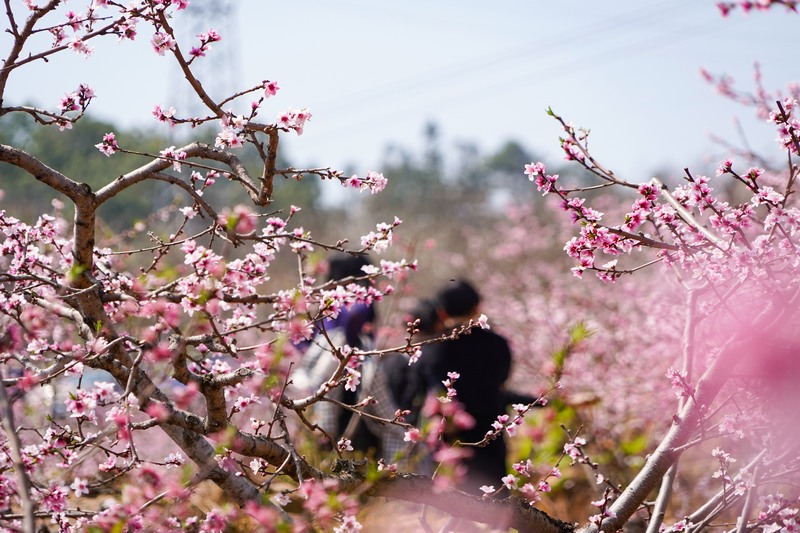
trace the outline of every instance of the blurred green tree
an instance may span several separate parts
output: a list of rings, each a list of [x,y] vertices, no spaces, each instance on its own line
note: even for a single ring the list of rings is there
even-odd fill
[[[95,190],[127,171],[146,162],[147,156],[119,152],[107,158],[95,146],[107,132],[115,132],[119,145],[124,149],[155,156],[166,145],[180,143],[152,130],[125,129],[87,115],[71,129],[60,131],[57,127],[39,128],[30,116],[19,113],[8,115],[0,131],[0,143],[17,146],[39,158],[46,164],[77,180],[91,185]],[[110,231],[131,227],[156,210],[174,202],[174,190],[163,184],[148,180],[134,192],[126,192],[111,200],[99,210],[99,215]],[[41,213],[51,211],[51,202],[59,196],[51,189],[32,180],[16,167],[0,162],[0,186],[6,194],[6,200],[20,204],[21,218],[30,222]],[[286,209],[293,203],[319,208],[320,182],[312,177],[295,184],[290,188],[281,186],[281,178],[277,180],[271,210]],[[238,188],[220,188],[210,188],[208,194],[216,201],[231,205],[246,201],[244,193]],[[246,150],[240,156],[255,174],[259,160],[255,152]],[[209,130],[206,142],[214,143],[214,134]],[[278,162],[279,168],[289,168],[289,163],[284,160]]]

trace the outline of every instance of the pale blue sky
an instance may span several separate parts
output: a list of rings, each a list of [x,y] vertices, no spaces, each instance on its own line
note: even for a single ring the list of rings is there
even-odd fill
[[[310,107],[314,117],[303,136],[283,143],[294,163],[342,167],[351,162],[359,173],[378,169],[387,142],[419,149],[424,123],[435,120],[442,128],[442,148],[449,151],[457,140],[475,141],[488,153],[508,139],[517,140],[551,161],[559,161],[557,124],[543,113],[547,105],[578,125],[591,128],[595,155],[630,179],[644,179],[657,167],[670,167],[677,176],[685,165],[695,166],[711,150],[713,162],[723,153],[708,141],[709,131],[735,138],[732,119],[738,115],[753,132],[750,140],[755,147],[771,149],[774,135],[768,127],[753,126],[752,113],[719,97],[699,76],[699,67],[733,75],[745,87],[751,87],[753,61],[760,60],[768,88],[800,79],[796,50],[800,17],[780,10],[721,18],[712,0],[651,0],[544,2],[532,0],[405,0],[401,2],[366,0],[234,0],[237,16],[226,29],[215,19],[205,25],[219,30],[236,49],[209,55],[204,76],[234,76],[241,87],[269,78],[278,81],[282,91],[269,102],[264,119],[290,107]],[[178,103],[179,81],[168,67],[168,59],[149,52],[149,33],[141,26],[142,38],[134,46],[113,44],[86,60],[70,53],[12,77],[8,95],[15,99],[34,98],[49,107],[83,80],[97,90],[94,113],[126,125],[152,125],[152,106]]]

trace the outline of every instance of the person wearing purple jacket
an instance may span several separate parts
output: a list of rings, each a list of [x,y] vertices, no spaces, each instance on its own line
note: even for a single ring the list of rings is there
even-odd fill
[[[330,402],[322,401],[314,405],[313,419],[334,440],[347,439],[355,451],[392,462],[405,447],[402,429],[395,425],[383,424],[369,417],[364,417]],[[371,396],[376,401],[361,410],[379,418],[390,420],[394,418],[397,408],[389,389],[386,375],[378,361],[367,357],[360,366],[361,379],[354,392],[339,385],[328,394],[329,398],[347,405],[353,405]],[[322,325],[327,336],[338,346],[346,344],[353,348],[365,351],[374,347],[374,325],[377,315],[374,306],[361,303],[355,303],[340,310],[336,317],[325,319]],[[292,380],[300,387],[312,392],[329,379],[336,366],[336,360],[332,355],[326,339],[319,336],[309,344],[300,367]],[[366,257],[340,254],[329,259],[328,280],[348,284],[365,275],[362,267],[371,264]]]

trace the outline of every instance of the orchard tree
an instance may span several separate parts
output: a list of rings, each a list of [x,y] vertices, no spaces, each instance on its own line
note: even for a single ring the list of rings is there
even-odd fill
[[[577,196],[584,188],[567,188],[539,162],[525,169],[540,191],[557,196],[580,229],[565,249],[576,260],[575,275],[594,272],[609,283],[642,269],[636,259],[652,251],[643,264],[664,263],[687,291],[683,365],[668,372],[681,403],[664,438],[628,487],[608,483],[594,513],[575,526],[550,517],[534,506],[567,461],[594,467],[577,428],[568,428],[560,460],[542,476],[527,459],[497,483],[513,494],[502,500],[491,486],[482,499],[451,489],[446,472],[456,473],[461,450],[443,445],[440,430],[456,410],[442,399],[423,428],[410,427],[401,411],[377,422],[402,428],[409,445],[425,440],[439,466],[433,479],[403,472],[403,461],[362,464],[352,460],[347,439],[325,433],[308,414],[338,386],[356,386],[365,359],[403,351],[412,362],[422,354],[413,322],[397,346],[363,352],[327,338],[322,322],[352,304],[377,302],[393,293],[393,278],[416,269],[415,261],[381,259],[361,276],[325,283],[318,268],[321,254],[335,251],[376,256],[387,250],[401,221],[380,222],[356,244],[319,241],[301,226],[302,208],[271,209],[275,182],[282,178],[327,180],[372,193],[381,192],[387,180],[378,172],[349,176],[330,168],[297,169],[278,166],[280,136],[301,134],[311,118],[310,110],[277,108],[279,83],[267,79],[223,98],[211,98],[192,69],[195,62],[213,60],[214,44],[224,37],[210,28],[189,42],[178,42],[172,25],[190,5],[187,0],[92,1],[71,12],[58,0],[5,1],[6,25],[12,43],[0,74],[0,116],[27,115],[43,127],[61,129],[67,143],[71,128],[88,110],[95,92],[85,84],[69,90],[54,109],[8,103],[3,97],[7,86],[28,63],[56,61],[59,54],[84,54],[112,40],[148,39],[155,53],[172,57],[207,113],[188,117],[167,104],[154,106],[153,115],[166,128],[216,127],[215,145],[194,142],[148,154],[120,143],[112,131],[97,139],[97,159],[136,153],[141,163],[95,187],[42,162],[42,157],[16,146],[0,145],[0,158],[61,195],[52,210],[30,225],[1,210],[0,337],[2,436],[0,443],[0,527],[29,533],[52,524],[61,531],[91,531],[360,530],[357,514],[363,499],[377,496],[417,502],[466,519],[525,531],[618,530],[638,512],[647,512],[654,532],[660,527],[681,453],[710,441],[717,445],[708,457],[722,488],[672,530],[701,530],[738,504],[739,530],[794,528],[798,448],[793,400],[797,334],[791,326],[797,306],[797,233],[800,212],[791,204],[798,152],[797,93],[767,105],[789,165],[785,169],[746,168],[727,160],[719,168],[720,179],[736,179],[752,199],[732,205],[714,196],[710,180],[686,170],[687,184],[670,192],[659,183],[632,184],[608,171],[586,151],[586,134],[561,120],[565,153],[608,186],[638,193],[631,211],[615,225]],[[153,182],[166,184],[185,197],[184,206],[154,210],[147,224],[107,237],[98,232],[100,208],[122,194]],[[291,385],[303,344],[325,344],[335,365],[328,379],[310,394],[299,394]],[[529,403],[497,419],[482,442],[514,432],[534,406]],[[277,286],[271,273],[282,256],[295,258],[295,283]],[[211,189],[241,188],[250,203],[230,206],[212,201]],[[223,490],[219,500],[197,499],[207,481]],[[342,408],[373,419],[369,400]],[[260,163],[245,165],[240,154],[245,145],[256,151]],[[334,462],[309,444],[330,441]],[[555,381],[541,385],[544,395],[560,388]],[[74,207],[71,222],[62,215],[66,201]],[[646,501],[661,482],[655,509]],[[484,317],[470,326],[489,327]],[[448,385],[457,396],[457,379]]]
[[[800,380],[800,335],[796,327],[800,289],[798,243],[800,215],[795,195],[800,151],[800,89],[793,83],[784,94],[767,92],[761,85],[758,69],[754,94],[734,90],[731,79],[704,74],[725,95],[756,108],[758,115],[776,128],[778,157],[744,151],[719,163],[712,178],[684,168],[682,184],[671,190],[655,178],[645,183],[628,182],[600,162],[588,149],[588,132],[547,111],[562,127],[561,145],[566,158],[597,177],[596,186],[572,188],[540,162],[527,165],[525,172],[543,194],[556,197],[560,207],[579,229],[563,248],[575,262],[572,271],[578,279],[590,273],[610,284],[659,263],[672,272],[684,295],[682,364],[666,371],[680,401],[668,430],[629,485],[610,490],[594,504],[599,508],[586,530],[614,531],[623,527],[637,511],[647,512],[648,531],[659,531],[672,496],[672,483],[679,469],[681,456],[693,449],[711,445],[708,474],[719,481],[719,491],[666,531],[698,531],[720,524],[737,531],[790,531],[796,529],[799,509],[797,485],[800,462],[797,405]],[[637,194],[623,216],[606,215],[579,194],[603,188],[628,190]],[[735,9],[766,9],[780,3],[795,11],[795,2],[720,4],[724,15]],[[744,201],[727,201],[714,191],[727,187],[727,179],[739,186],[733,196]],[[662,328],[642,325],[644,336],[658,336]],[[654,490],[658,496],[651,507],[642,505]]]
[[[2,318],[2,381],[0,387],[3,435],[0,462],[0,521],[6,530],[34,531],[50,522],[60,530],[221,531],[224,527],[356,530],[360,493],[427,499],[442,483],[398,473],[397,464],[359,465],[349,460],[348,442],[317,427],[307,411],[337,387],[357,385],[362,361],[381,352],[365,352],[330,342],[321,323],[354,303],[376,303],[392,292],[391,277],[415,268],[414,262],[382,260],[359,278],[330,283],[318,279],[320,256],[330,251],[378,255],[389,246],[400,219],[378,224],[355,247],[344,241],[320,243],[298,223],[301,207],[273,210],[274,182],[319,178],[364,191],[381,192],[387,181],[379,172],[348,176],[329,168],[299,169],[278,167],[280,136],[301,134],[311,118],[310,110],[274,108],[280,84],[268,79],[220,99],[212,99],[192,70],[195,62],[210,60],[221,35],[210,28],[188,43],[178,42],[172,26],[190,2],[147,0],[125,4],[95,0],[69,11],[60,0],[5,2],[6,29],[12,41],[0,75],[0,97],[27,64],[55,61],[60,53],[89,55],[109,41],[149,40],[154,53],[172,58],[207,112],[201,117],[186,116],[168,105],[155,105],[152,115],[166,128],[215,127],[214,145],[193,142],[148,153],[124,144],[110,130],[95,141],[99,162],[125,153],[141,159],[123,174],[110,165],[106,182],[93,186],[44,163],[42,156],[12,145],[0,145],[0,160],[56,192],[53,209],[30,225],[0,210],[3,240],[0,303]],[[110,236],[100,232],[102,208],[126,192],[146,189],[152,183],[165,184],[184,197],[184,206],[155,209],[146,222]],[[83,83],[67,92],[54,109],[0,101],[0,117],[28,116],[42,127],[59,129],[68,144],[72,126],[84,116],[96,94]],[[302,344],[327,343],[335,366],[327,380],[310,394],[300,394],[290,387]],[[438,501],[439,508],[467,508],[467,518],[491,517],[492,502],[471,502],[458,495]],[[296,283],[276,288],[271,275],[280,256],[296,257]],[[219,205],[217,188],[240,188],[250,205]],[[194,494],[206,480],[218,485],[223,495],[218,502],[199,501]],[[308,442],[331,441],[338,461],[330,468]],[[412,323],[405,342],[387,350],[419,356]],[[399,413],[378,422],[407,429],[410,441],[416,434]],[[259,155],[259,165],[245,165],[240,153],[246,145]],[[517,521],[544,517],[530,507],[515,510]],[[371,418],[368,401],[341,407]],[[64,218],[66,202],[72,204],[72,222]]]

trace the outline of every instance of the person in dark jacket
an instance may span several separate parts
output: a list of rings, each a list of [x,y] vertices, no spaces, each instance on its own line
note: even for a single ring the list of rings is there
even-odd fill
[[[410,412],[405,417],[405,421],[413,425],[418,425],[420,413],[425,402],[428,390],[419,364],[411,362],[408,354],[402,353],[385,355],[381,362],[387,375],[389,388],[397,406]],[[431,339],[441,334],[443,330],[443,323],[438,306],[433,299],[423,299],[418,301],[414,308],[404,317],[404,324],[412,323],[418,320],[417,332],[414,336],[414,342]]]
[[[457,338],[426,346],[418,363],[429,391],[439,392],[443,390],[442,381],[448,379],[448,373],[455,372],[459,374],[455,384],[457,394],[456,399],[475,420],[475,425],[444,437],[449,442],[475,443],[482,440],[500,414],[504,414],[510,397],[503,387],[510,374],[512,358],[507,340],[494,332],[476,325]],[[472,454],[462,463],[466,468],[466,475],[459,487],[467,492],[479,494],[481,485],[498,486],[506,472],[506,445],[501,435],[482,447],[471,447]],[[477,319],[479,314],[480,295],[470,283],[463,281],[449,282],[437,295],[438,304],[445,317],[446,330],[452,330]],[[513,395],[514,398],[534,399],[525,395]]]

